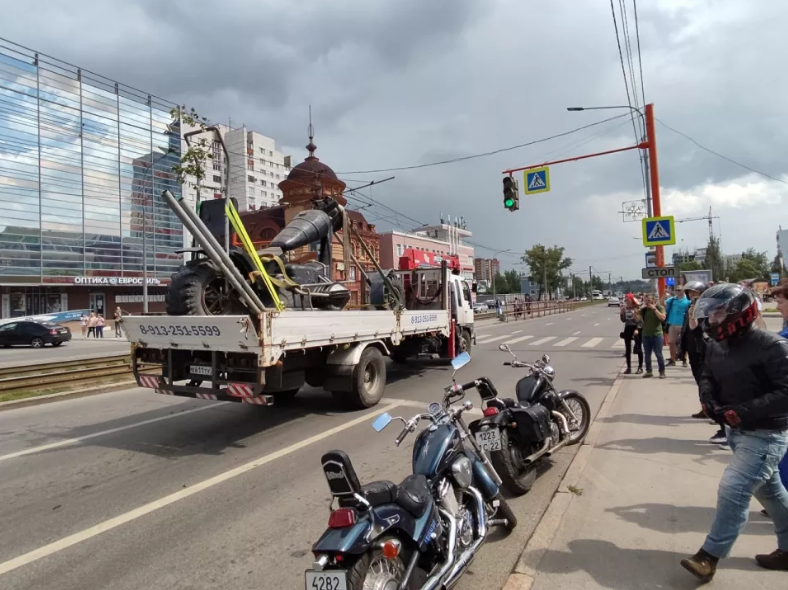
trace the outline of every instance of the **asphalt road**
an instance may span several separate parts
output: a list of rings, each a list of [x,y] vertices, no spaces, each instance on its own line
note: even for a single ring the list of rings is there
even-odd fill
[[[22,366],[22,365],[43,363],[48,361],[57,362],[116,355],[129,352],[130,344],[125,338],[119,339],[107,337],[100,339],[84,339],[79,335],[75,335],[72,340],[56,348],[48,345],[38,349],[27,346],[16,346],[9,348],[0,348],[0,367]]]
[[[410,416],[442,396],[442,387],[451,381],[449,368],[435,367],[402,370],[392,366],[385,398],[377,408],[363,412],[337,412],[330,395],[318,390],[304,390],[293,405],[268,408],[174,398],[136,389],[0,413],[0,587],[5,590],[168,589],[274,590],[303,587],[303,571],[312,563],[311,546],[327,524],[329,492],[318,463],[321,454],[336,447],[348,451],[362,480],[384,478],[398,481],[409,474],[412,436],[398,449],[394,444],[396,427],[375,434],[370,423],[381,411]],[[471,362],[457,377],[491,376],[502,394],[511,395],[520,370],[500,366],[507,356],[496,348],[505,341],[523,358],[531,360],[547,352],[556,370],[558,386],[584,391],[596,412],[622,364],[617,309],[597,307],[539,319],[482,326]],[[511,500],[520,525],[508,538],[494,533],[458,586],[462,590],[500,589],[550,500],[577,447],[559,451],[527,496]],[[469,397],[478,406],[478,396]]]

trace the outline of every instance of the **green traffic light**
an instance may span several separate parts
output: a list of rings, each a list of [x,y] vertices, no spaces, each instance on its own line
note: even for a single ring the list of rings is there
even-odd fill
[[[504,202],[505,207],[510,208],[514,205],[514,199],[510,198],[506,198]]]

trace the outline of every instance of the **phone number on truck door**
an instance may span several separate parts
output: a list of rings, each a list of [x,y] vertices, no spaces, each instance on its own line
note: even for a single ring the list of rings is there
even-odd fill
[[[220,330],[217,326],[203,325],[194,326],[172,325],[165,326],[147,325],[140,325],[139,330],[142,335],[171,336],[203,336],[214,337],[222,335]]]

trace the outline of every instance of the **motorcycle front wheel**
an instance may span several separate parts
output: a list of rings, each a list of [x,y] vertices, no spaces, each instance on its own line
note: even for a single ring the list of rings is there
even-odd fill
[[[522,495],[530,491],[536,480],[536,469],[535,465],[522,466],[523,455],[521,449],[511,443],[507,430],[505,428],[500,430],[501,444],[501,451],[494,451],[490,453],[490,458],[506,489],[513,494]]]
[[[386,558],[379,549],[365,553],[359,557],[348,572],[348,590],[398,590],[404,576],[405,567],[400,555],[393,559]]]
[[[576,420],[572,418],[562,405],[557,408],[566,418],[570,428],[570,436],[567,445],[574,445],[580,443],[585,437],[590,427],[591,411],[589,403],[581,394],[573,392],[566,395],[563,399],[572,412],[575,416]]]

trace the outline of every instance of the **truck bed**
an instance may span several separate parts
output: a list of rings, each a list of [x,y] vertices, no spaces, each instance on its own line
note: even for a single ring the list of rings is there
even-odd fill
[[[439,333],[447,337],[450,332],[450,316],[447,310],[427,310],[395,312],[390,310],[314,311],[287,310],[282,312],[271,312],[261,315],[257,321],[247,316],[124,316],[123,324],[127,338],[132,343],[145,348],[238,352],[257,352],[261,354],[260,367],[273,366],[285,352],[320,347],[379,340],[389,341],[396,346],[404,337],[429,333]]]

